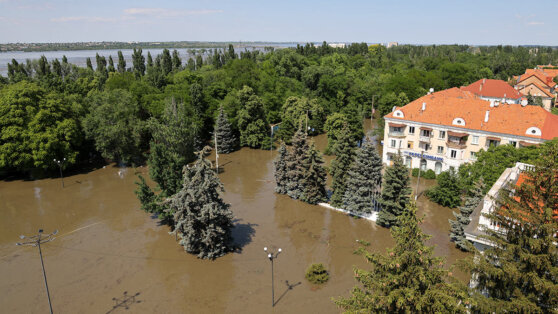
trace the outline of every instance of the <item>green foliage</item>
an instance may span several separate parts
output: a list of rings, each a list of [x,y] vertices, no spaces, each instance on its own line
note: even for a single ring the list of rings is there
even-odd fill
[[[532,146],[517,149],[510,145],[499,145],[501,146],[491,147],[486,151],[482,150],[477,154],[477,160],[473,163],[466,163],[461,165],[458,171],[460,184],[465,190],[469,191],[472,187],[474,182],[478,180],[482,177],[486,185],[483,191],[485,195],[507,167],[508,168],[513,167],[516,162],[524,162],[528,163],[534,160],[539,152],[539,148]]]
[[[275,192],[281,194],[287,194],[287,189],[290,179],[288,175],[288,165],[290,154],[286,147],[285,143],[281,141],[281,145],[278,151],[278,155],[274,161],[274,169],[275,169],[274,173],[276,184]]]
[[[302,182],[304,189],[301,200],[310,204],[316,204],[320,202],[324,202],[327,198],[326,185],[326,180],[327,174],[323,166],[324,162],[321,154],[315,147],[314,143],[312,143],[303,162],[303,168],[305,172]]]
[[[305,276],[308,281],[314,284],[321,284],[326,283],[329,279],[329,274],[325,267],[322,263],[314,263],[309,266],[306,272]]]
[[[492,312],[496,308],[500,312],[547,313],[555,312],[558,301],[558,248],[556,244],[556,235],[558,231],[558,219],[555,212],[558,207],[558,141],[543,147],[540,155],[534,164],[534,169],[524,171],[525,181],[519,186],[509,186],[500,192],[497,201],[496,210],[487,217],[499,226],[498,230],[485,228],[486,241],[495,244],[482,253],[470,257],[461,264],[465,270],[470,271],[475,279],[475,290],[479,292],[477,304],[472,310],[476,312]]]
[[[327,133],[328,141],[328,145],[326,149],[326,154],[330,154],[334,153],[334,148],[338,140],[342,135],[344,128],[348,128],[350,139],[355,142],[360,141],[363,135],[363,131],[361,121],[357,115],[357,121],[350,121],[346,114],[342,113],[335,113],[330,115],[329,115],[325,123],[324,128]]]
[[[253,90],[249,86],[244,86],[242,90],[239,91],[237,96],[242,107],[238,113],[238,126],[240,133],[240,142],[241,146],[247,146],[253,148],[265,148],[269,147],[270,141],[268,127],[264,109],[261,98],[255,95]]]
[[[305,161],[309,148],[307,141],[307,136],[302,123],[292,139],[292,149],[286,160],[288,181],[287,182],[287,194],[294,199],[300,199],[305,191],[304,180],[308,169],[304,167],[309,164]]]
[[[411,203],[397,219],[398,227],[391,228],[391,233],[396,243],[394,247],[387,250],[387,255],[376,253],[370,253],[361,247],[356,253],[363,255],[371,266],[370,270],[354,268],[355,277],[359,285],[353,288],[350,298],[338,298],[335,302],[344,311],[354,313],[468,313],[467,306],[470,302],[470,298],[465,287],[456,280],[449,276],[448,271],[443,268],[444,262],[442,258],[432,256],[434,248],[424,244],[430,238],[423,233],[419,225],[421,221],[416,215],[416,207],[415,203]]]
[[[420,177],[424,179],[436,179],[436,175],[434,171],[432,169],[428,169],[427,171],[420,170]],[[412,171],[412,176],[414,177],[418,177],[419,172],[419,168],[413,168]]]
[[[88,138],[94,140],[96,149],[101,153],[103,157],[119,162],[128,163],[135,163],[139,162],[143,159],[141,148],[144,126],[139,118],[139,107],[137,103],[129,92],[122,90],[112,90],[114,91],[94,92],[89,95],[87,101],[91,112],[84,118],[84,131]]]
[[[450,170],[441,173],[436,177],[437,185],[431,189],[429,189],[426,193],[429,199],[438,204],[446,207],[455,208],[461,204],[461,188],[459,184],[459,179],[455,171],[450,168]]]
[[[354,160],[355,152],[355,144],[347,127],[345,127],[338,138],[334,148],[334,152],[336,156],[335,160],[332,161],[331,166],[332,185],[331,186],[333,193],[331,197],[331,204],[334,206],[339,207],[343,206],[343,199],[347,186],[348,175],[349,169]]]
[[[51,160],[66,158],[67,165],[72,165],[76,163],[83,137],[77,117],[81,111],[81,107],[73,102],[71,97],[65,98],[61,95],[54,93],[47,94],[44,89],[33,83],[23,81],[3,87],[0,91],[0,168],[23,171],[34,168],[47,169],[54,169],[58,166]]]
[[[234,151],[236,147],[236,138],[231,128],[227,115],[223,110],[222,105],[219,110],[219,114],[216,122],[214,131],[215,139],[217,143],[217,147],[218,153],[223,153],[227,154]]]
[[[470,222],[470,216],[474,210],[482,201],[484,196],[483,191],[485,187],[482,177],[475,183],[473,188],[467,196],[464,205],[459,207],[459,212],[454,212],[455,220],[449,220],[450,224],[450,240],[456,243],[456,247],[464,251],[471,251],[471,243],[465,238],[464,229]]]
[[[393,157],[393,162],[392,166],[386,168],[380,202],[381,206],[381,210],[378,215],[377,223],[382,226],[387,227],[397,226],[398,221],[398,217],[402,215],[405,211],[405,207],[409,204],[411,191],[409,174],[408,168],[404,165],[400,154],[398,154]]]
[[[224,191],[222,184],[211,166],[211,162],[203,158],[204,152],[200,152],[198,159],[192,168],[185,168],[183,185],[181,190],[168,201],[168,211],[172,216],[175,223],[173,232],[181,238],[180,243],[188,253],[196,254],[198,258],[213,259],[224,255],[232,250],[232,237],[231,230],[233,226],[233,215],[230,209],[230,205],[224,202],[219,193]]]
[[[163,207],[159,204],[159,199],[158,197],[147,184],[142,175],[138,175],[139,183],[137,180],[135,183],[138,187],[134,192],[137,196],[141,204],[141,209],[149,213],[158,214],[162,214]]]
[[[374,203],[379,197],[380,186],[382,181],[382,161],[373,144],[368,137],[364,142],[360,149],[357,150],[354,162],[350,166],[347,176],[347,187],[343,199],[346,209],[352,212],[359,213],[371,213],[374,208]]]
[[[277,133],[277,138],[278,138],[289,143],[295,132],[295,127],[301,123],[306,127],[307,124],[309,129],[305,131],[309,134],[318,134],[323,132],[323,127],[325,120],[325,115],[324,110],[316,99],[309,100],[304,97],[295,97],[293,96],[288,98],[282,107],[281,119],[282,123]]]

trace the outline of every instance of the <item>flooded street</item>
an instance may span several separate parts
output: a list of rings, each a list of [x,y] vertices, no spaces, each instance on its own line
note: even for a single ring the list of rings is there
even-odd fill
[[[40,227],[48,233],[58,228],[59,232],[54,241],[43,245],[43,254],[54,312],[63,313],[240,313],[334,313],[339,312],[330,298],[347,295],[356,282],[353,277],[353,266],[366,267],[365,259],[352,253],[358,246],[356,240],[361,239],[371,242],[370,250],[382,252],[393,244],[389,231],[366,220],[353,218],[318,206],[310,205],[274,193],[273,160],[276,152],[245,149],[220,157],[219,164],[224,170],[219,175],[225,188],[224,200],[229,203],[236,219],[233,233],[236,243],[241,246],[241,252],[229,254],[214,261],[200,260],[184,251],[175,241],[167,226],[160,226],[157,219],[139,209],[139,202],[134,194],[136,173],[148,176],[146,167],[121,169],[113,166],[65,178],[66,187],[62,188],[60,178],[34,181],[0,181],[0,303],[5,313],[48,313],[48,306],[37,247],[16,247],[20,234],[34,235]],[[436,246],[435,255],[444,256],[450,264],[466,256],[448,241],[449,218],[453,218],[451,211],[431,203],[424,196],[418,199],[419,215],[426,215],[422,228],[433,237],[428,243]],[[310,263],[323,263],[330,272],[330,281],[321,287],[310,285],[303,276]],[[283,250],[275,262],[275,309],[271,307],[271,266],[263,250],[265,246]],[[323,150],[327,144],[324,134],[314,139],[319,148]],[[421,190],[433,184],[421,179]]]

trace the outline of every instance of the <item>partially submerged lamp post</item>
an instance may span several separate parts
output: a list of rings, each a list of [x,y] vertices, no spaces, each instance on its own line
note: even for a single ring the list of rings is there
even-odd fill
[[[264,252],[268,253],[268,255],[267,256],[271,263],[271,269],[272,289],[272,306],[273,308],[275,304],[274,299],[274,261],[282,251],[282,250],[280,247],[276,253],[274,253],[268,252],[268,248],[266,247],[264,247]]]
[[[43,235],[43,229],[39,229],[38,234],[33,236],[27,237],[23,235],[20,236],[20,239],[30,239],[26,242],[19,242],[15,244],[19,246],[27,245],[34,246],[38,246],[40,257],[43,274],[44,280],[50,311],[51,314],[53,313],[47,281],[45,269],[43,261],[42,253],[41,248],[41,244],[52,241],[56,238],[52,237],[57,234],[59,230],[56,230],[52,233],[47,235]]]
[[[64,183],[63,178],[62,168],[66,160],[66,158],[62,158],[64,159],[62,160],[53,159],[54,162],[59,166],[61,179],[62,181],[62,187],[64,187]]]

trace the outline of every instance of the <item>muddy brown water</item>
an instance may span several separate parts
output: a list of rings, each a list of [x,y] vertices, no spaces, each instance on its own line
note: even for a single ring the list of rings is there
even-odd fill
[[[147,176],[147,168],[118,168],[111,166],[88,173],[65,178],[66,187],[62,189],[60,179],[0,182],[0,302],[3,313],[48,313],[48,307],[37,247],[15,247],[19,234],[32,235],[41,227],[46,233],[58,228],[59,232],[55,240],[42,246],[54,313],[222,313],[335,313],[339,311],[331,301],[331,297],[346,296],[354,285],[353,267],[367,267],[362,257],[352,254],[358,246],[357,238],[371,242],[370,250],[380,252],[393,245],[389,231],[371,222],[303,203],[275,193],[272,162],[276,152],[244,149],[228,155],[221,155],[219,162],[224,171],[219,175],[225,187],[224,199],[229,203],[236,218],[234,233],[235,240],[242,248],[242,252],[229,254],[214,261],[201,260],[184,252],[169,233],[168,227],[159,225],[157,219],[140,210],[134,191],[137,172]],[[436,245],[435,254],[444,257],[451,264],[467,255],[454,248],[448,237],[450,210],[436,205],[421,197],[418,203],[420,214],[425,215],[424,230],[433,236],[429,244]],[[312,286],[304,278],[305,269],[313,262],[324,263],[330,272],[330,281],[321,287]],[[275,307],[272,308],[270,263],[263,250],[264,246],[283,249],[275,263]],[[325,148],[325,135],[314,138],[319,148]],[[422,181],[421,190],[433,182]]]

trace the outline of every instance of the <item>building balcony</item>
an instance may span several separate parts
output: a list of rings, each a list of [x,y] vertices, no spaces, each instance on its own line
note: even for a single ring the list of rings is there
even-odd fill
[[[430,143],[431,139],[429,136],[422,136],[422,134],[419,138],[419,139],[421,142]]]
[[[402,138],[406,137],[404,136],[406,135],[402,132],[398,132],[390,131],[388,134],[389,137]]]
[[[446,143],[447,147],[457,149],[464,149],[468,146],[466,146],[466,142],[462,141],[447,141]]]

